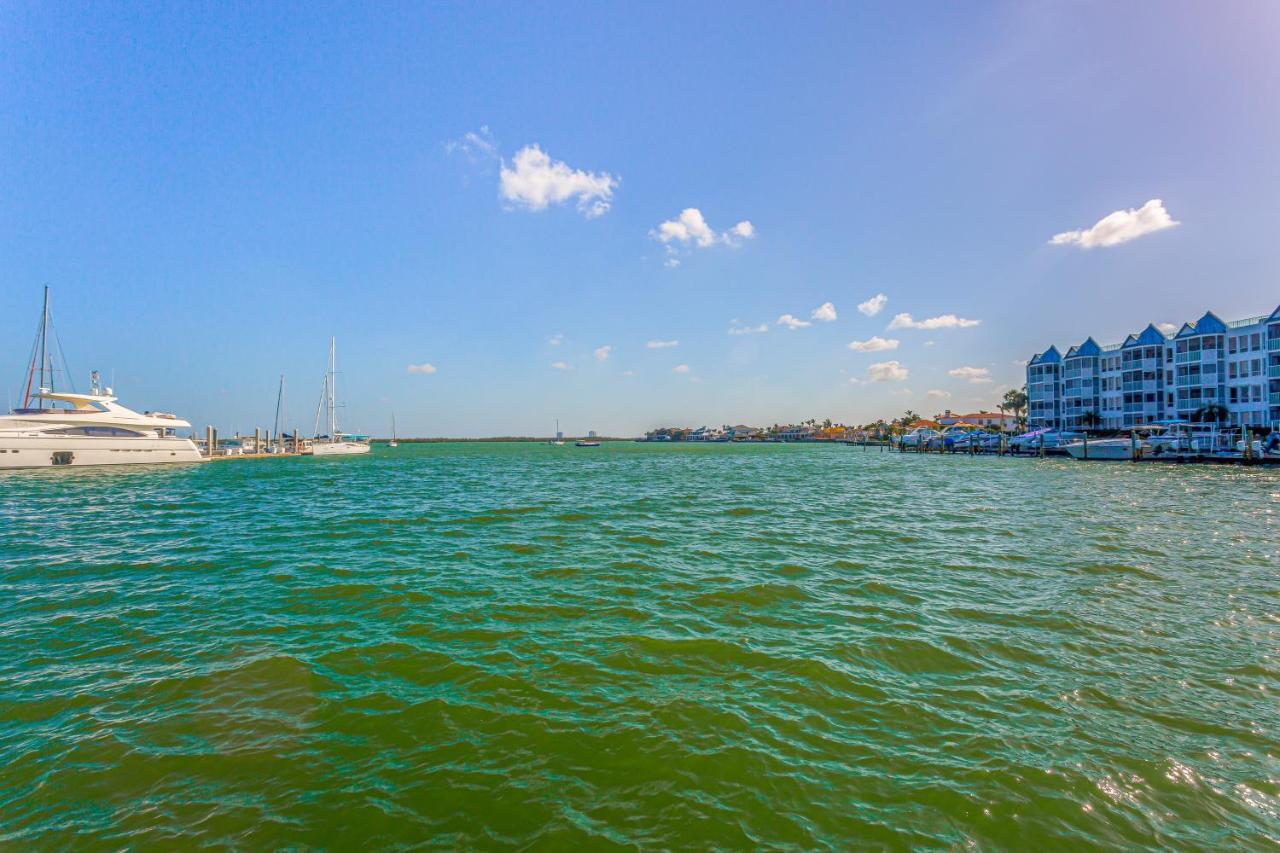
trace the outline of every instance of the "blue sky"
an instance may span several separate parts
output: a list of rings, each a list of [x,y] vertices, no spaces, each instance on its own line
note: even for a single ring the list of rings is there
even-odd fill
[[[0,21],[0,379],[17,394],[44,284],[52,285],[58,330],[80,387],[92,367],[112,374],[126,405],[168,409],[227,430],[270,424],[278,375],[287,375],[290,420],[311,428],[329,335],[338,337],[343,426],[384,434],[393,409],[403,435],[547,434],[558,416],[565,431],[633,434],[658,424],[768,423],[816,417],[859,422],[902,411],[987,406],[1023,377],[1018,362],[1051,343],[1116,340],[1150,322],[1183,322],[1211,308],[1227,319],[1271,311],[1280,300],[1280,100],[1280,7],[1273,3],[770,4],[485,4],[3,4]],[[954,315],[954,328],[888,328],[900,312],[917,322]],[[847,345],[879,337],[896,348],[857,352]],[[874,317],[856,308],[880,293],[888,300]],[[836,319],[811,319],[828,302]]]

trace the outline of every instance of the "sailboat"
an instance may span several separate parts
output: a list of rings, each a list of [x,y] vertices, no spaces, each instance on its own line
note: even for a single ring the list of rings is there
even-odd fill
[[[329,352],[329,361],[322,390],[322,397],[317,409],[315,433],[311,451],[313,456],[329,456],[367,454],[371,451],[367,436],[343,433],[339,431],[336,418],[336,372],[335,339],[331,337]],[[321,436],[319,432],[321,407],[327,409],[328,431],[327,435]]]
[[[552,446],[563,446],[565,443],[563,439],[563,434],[560,430],[559,426],[558,417],[556,420],[556,425],[555,438],[547,443]]]
[[[396,438],[395,417],[393,413],[391,420],[391,437],[388,443],[388,447],[393,448],[398,447],[398,442]]]

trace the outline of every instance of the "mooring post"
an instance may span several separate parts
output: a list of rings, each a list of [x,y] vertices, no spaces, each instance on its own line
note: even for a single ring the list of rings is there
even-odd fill
[[[1082,458],[1087,461],[1088,459],[1088,434],[1086,430],[1083,434],[1083,454]]]

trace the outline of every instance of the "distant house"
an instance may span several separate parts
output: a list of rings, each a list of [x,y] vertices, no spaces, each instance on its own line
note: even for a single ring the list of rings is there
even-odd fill
[[[732,440],[746,440],[758,438],[761,431],[756,428],[743,425],[738,425],[730,428],[728,432],[728,437]]]
[[[1008,431],[1017,430],[1017,419],[1014,415],[995,412],[980,411],[957,416],[961,421],[983,427]]]
[[[815,433],[813,429],[806,425],[789,425],[779,428],[776,434],[778,438],[789,442],[813,440]]]

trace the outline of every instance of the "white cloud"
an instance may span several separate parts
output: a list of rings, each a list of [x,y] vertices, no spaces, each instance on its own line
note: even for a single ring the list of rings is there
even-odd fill
[[[635,371],[630,369],[623,371],[622,375],[625,377],[632,377],[636,375]]]
[[[867,369],[867,377],[870,382],[905,381],[909,375],[908,369],[902,366],[897,360],[872,364]]]
[[[1085,249],[1119,245],[1145,235],[1181,224],[1171,218],[1160,199],[1153,199],[1146,202],[1141,208],[1115,211],[1104,217],[1088,229],[1077,229],[1056,234],[1048,242],[1053,245],[1075,245]]]
[[[911,396],[913,393],[911,389],[907,388],[902,388],[900,389],[895,389],[890,391],[890,394],[896,396]]]
[[[651,340],[646,343],[646,347],[649,349],[657,349],[674,348],[678,346],[679,342],[678,340]]]
[[[993,381],[990,377],[990,372],[988,368],[969,367],[965,366],[952,369],[948,371],[948,375],[966,380],[972,384],[980,384],[989,383]]]
[[[728,331],[729,335],[742,335],[763,333],[767,333],[769,327],[767,323],[762,323],[757,326],[746,325],[735,319],[731,321],[731,325]]]
[[[920,321],[914,321],[911,314],[903,312],[895,315],[888,326],[888,330],[903,329],[910,329],[929,330],[949,328],[967,328],[979,325],[981,321],[961,318],[953,314],[948,314],[930,318]]]
[[[674,244],[686,246],[693,245],[699,248],[708,248],[720,243],[733,247],[739,246],[741,241],[753,238],[755,234],[755,229],[752,223],[746,220],[741,221],[722,234],[718,234],[710,227],[699,209],[690,207],[683,210],[676,218],[662,222],[649,233],[651,237],[668,246],[669,250],[674,251]]]
[[[609,357],[612,349],[612,345],[604,345],[594,350],[594,355],[597,361],[602,363],[606,361]]]
[[[936,341],[931,340],[923,342],[923,347],[932,347],[936,345]]]
[[[563,333],[555,333],[548,340],[548,344],[553,347],[558,346],[563,342],[564,338]]]
[[[691,369],[687,364],[681,364],[672,368],[673,372],[680,374],[688,374]]]
[[[837,312],[832,302],[826,302],[811,312],[811,319],[820,322],[834,322],[837,318]]]
[[[533,211],[545,210],[550,204],[561,204],[575,198],[577,210],[589,218],[599,217],[609,210],[613,192],[619,181],[607,172],[593,173],[572,169],[562,161],[554,161],[535,144],[524,147],[516,153],[511,168],[504,163],[500,172],[500,192],[502,197],[516,206]]]
[[[939,399],[951,399],[951,393],[940,389],[931,389],[926,392],[928,397]]]
[[[885,339],[878,336],[874,336],[866,341],[852,341],[847,345],[849,349],[859,352],[876,352],[897,349],[900,342],[895,339]]]
[[[1177,324],[1171,323],[1156,323],[1156,328],[1165,335],[1170,335],[1178,331],[1179,327]]]
[[[777,325],[784,326],[792,330],[812,326],[811,322],[800,319],[791,314],[782,314],[777,321]]]
[[[673,269],[678,267],[681,265],[681,261],[677,258],[673,257],[668,257],[664,262],[664,266]]]
[[[437,373],[437,368],[430,363],[423,363],[421,364],[411,364],[407,365],[407,372],[411,374],[429,375]]]
[[[873,317],[880,313],[887,302],[888,298],[885,294],[881,293],[857,305],[857,310],[864,315],[868,317]]]
[[[445,151],[448,155],[461,154],[475,166],[490,165],[498,159],[498,148],[488,126],[482,126],[478,132],[467,132],[459,139],[447,141],[444,145]]]
[[[1025,359],[1016,359],[1012,362],[1014,366],[1021,367],[1026,367],[1029,362]]]
[[[665,245],[674,241],[684,244],[692,242],[703,248],[714,245],[717,239],[715,233],[707,224],[701,212],[696,208],[687,208],[675,219],[662,222],[652,235]]]
[[[571,368],[566,362],[562,361],[556,361],[551,364],[551,367],[558,370],[570,370]]]

